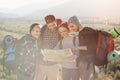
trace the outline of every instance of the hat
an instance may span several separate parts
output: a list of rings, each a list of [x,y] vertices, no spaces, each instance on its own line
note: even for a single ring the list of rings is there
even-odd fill
[[[56,19],[57,26],[60,26],[62,23],[62,19]]]
[[[68,23],[72,23],[78,25],[76,26],[81,26],[81,25],[77,17],[75,16],[73,16],[69,18]]]
[[[54,15],[47,15],[45,18],[45,20],[47,24],[55,21],[55,19]]]

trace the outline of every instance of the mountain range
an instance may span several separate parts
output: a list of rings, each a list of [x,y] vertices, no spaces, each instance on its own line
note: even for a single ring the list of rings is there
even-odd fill
[[[41,19],[41,18],[43,19],[46,15],[50,14],[54,14],[57,18],[66,18],[74,15],[82,17],[104,17],[111,16],[120,17],[120,12],[119,8],[120,6],[117,4],[120,4],[116,2],[112,4],[113,3],[106,3],[108,4],[100,3],[100,4],[98,3],[90,2],[90,0],[86,0],[82,1],[78,0],[71,0],[71,1],[55,6],[49,7],[45,7],[47,8],[42,9],[42,6],[38,4],[33,4],[25,6],[21,8],[10,10],[6,11],[8,10],[2,11],[4,10],[0,9],[0,18],[21,18],[36,19]],[[111,6],[112,5],[114,6]],[[112,7],[109,7],[110,6]]]

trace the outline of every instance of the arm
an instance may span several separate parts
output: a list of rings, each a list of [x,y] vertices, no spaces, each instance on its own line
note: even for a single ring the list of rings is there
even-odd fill
[[[78,55],[77,55],[71,54],[73,55],[69,55],[68,58],[72,60],[74,60],[78,58]]]
[[[72,48],[72,50],[82,50],[86,51],[87,50],[87,46],[80,46],[78,47]]]

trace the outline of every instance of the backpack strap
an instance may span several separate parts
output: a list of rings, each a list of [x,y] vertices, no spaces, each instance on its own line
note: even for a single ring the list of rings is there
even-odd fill
[[[97,43],[96,54],[98,54],[100,46],[101,38],[101,33],[102,32],[98,31],[98,39]]]
[[[62,49],[62,40],[60,40],[60,49]]]
[[[114,43],[112,35],[111,37],[110,35],[109,40],[108,52],[111,52],[114,48]]]
[[[73,45],[76,46],[76,37],[74,35],[73,40]]]

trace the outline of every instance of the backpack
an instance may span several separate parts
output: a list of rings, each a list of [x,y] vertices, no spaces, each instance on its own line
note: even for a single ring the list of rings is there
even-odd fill
[[[16,46],[13,36],[9,35],[6,35],[3,39],[1,44],[4,50],[3,61],[4,59],[4,65],[9,68],[9,67],[14,66],[10,63],[13,62],[15,61],[15,54],[14,54]],[[11,65],[10,66],[10,64],[11,64]]]
[[[102,31],[98,31],[97,34],[98,34],[98,38],[96,50],[95,59],[95,63],[93,63],[97,66],[99,66],[106,65],[108,63],[107,59],[107,55],[114,50],[114,41],[112,35],[109,34],[109,33]]]

